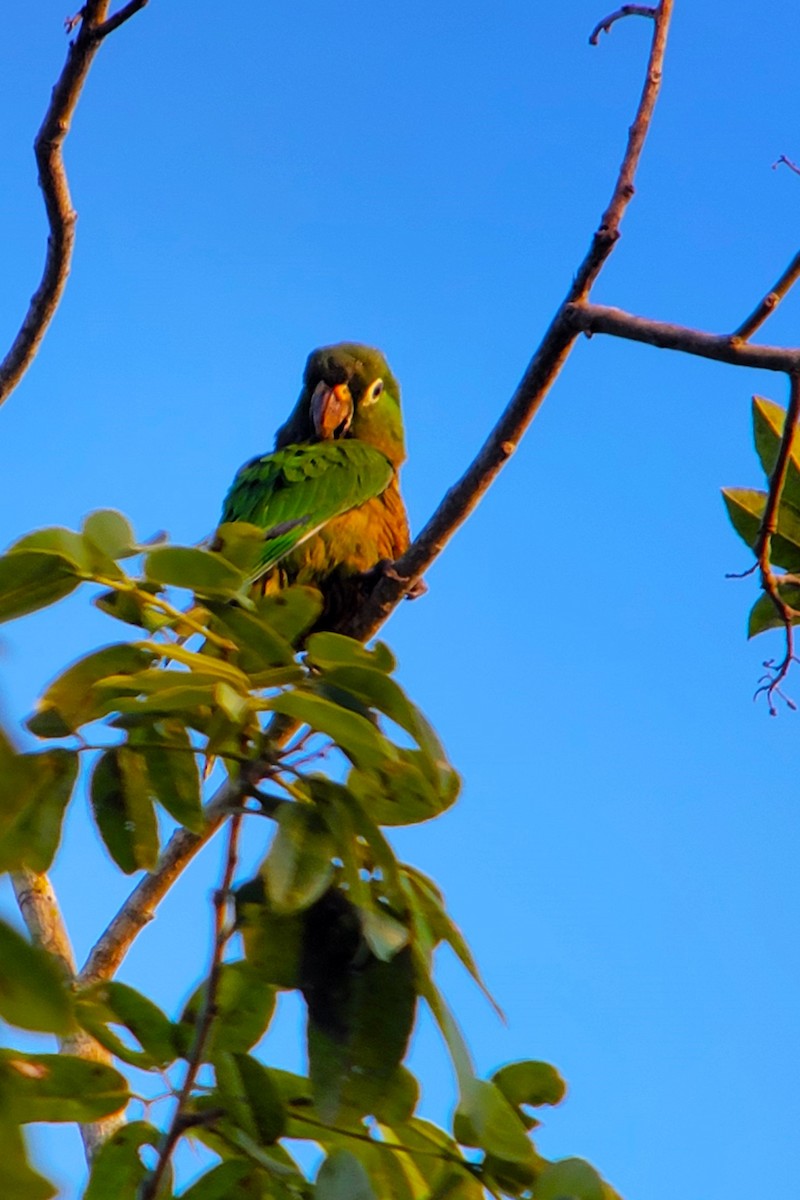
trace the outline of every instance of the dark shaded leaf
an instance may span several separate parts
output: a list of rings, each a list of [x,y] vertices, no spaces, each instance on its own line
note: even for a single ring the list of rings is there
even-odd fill
[[[215,1055],[214,1064],[218,1090],[224,1102],[229,1119],[233,1121],[259,1144],[272,1145],[285,1133],[287,1115],[286,1106],[272,1079],[270,1072],[258,1060],[244,1053],[229,1053],[219,1052]]]
[[[141,739],[149,744],[138,752],[143,755],[152,794],[176,822],[199,834],[203,830],[205,823],[202,807],[201,786],[198,766],[187,731],[179,720],[161,722],[159,734],[153,729],[145,731]],[[136,747],[137,733],[131,735],[131,746]]]
[[[276,913],[285,914],[300,911],[313,903],[327,890],[334,873],[332,861],[336,848],[330,829],[316,806],[292,803],[281,806],[276,817],[278,828],[262,869],[271,906]]]
[[[69,594],[77,587],[81,580],[74,564],[62,555],[42,550],[27,550],[8,553],[0,558],[0,622],[8,621],[52,604]]]
[[[280,988],[294,988],[299,986],[303,927],[302,917],[296,913],[285,915],[276,913],[267,899],[263,877],[259,876],[238,889],[236,896],[237,927],[242,936],[247,960],[261,980]]]
[[[246,960],[222,964],[216,996],[214,1024],[205,1048],[207,1061],[222,1052],[246,1052],[262,1037],[270,1022],[275,1006],[275,990],[265,984]],[[197,1020],[205,1005],[206,985],[204,980],[186,1003],[176,1031],[176,1045],[183,1058],[189,1053],[193,1042]]]
[[[315,1200],[380,1200],[373,1189],[368,1176],[358,1159],[348,1150],[338,1149],[329,1153],[321,1166],[316,1178]]]
[[[159,849],[158,829],[145,766],[141,755],[123,746],[103,752],[95,764],[90,783],[90,794],[93,813],[101,836],[112,858],[123,872],[130,874],[140,869],[152,869],[157,860]]]
[[[243,1159],[230,1159],[219,1164],[204,1175],[182,1194],[180,1200],[239,1200],[240,1195],[244,1200],[245,1192],[238,1190],[235,1185],[249,1177],[253,1170],[252,1163]]]
[[[13,870],[25,867],[40,874],[49,869],[60,841],[63,816],[72,793],[79,765],[77,752],[53,749],[39,754],[15,755],[0,766],[0,870]]]
[[[111,1052],[124,1061],[144,1069],[165,1067],[176,1058],[173,1026],[162,1010],[148,998],[129,986],[116,981],[102,981],[80,992],[76,1001],[76,1016],[80,1024]],[[142,1049],[136,1050],[126,1046],[116,1034],[106,1026],[110,1023],[124,1025],[138,1041]]]
[[[31,1030],[66,1034],[72,1026],[72,1004],[61,969],[54,958],[44,950],[32,944],[4,922],[0,922],[0,1017],[10,1024]]]
[[[289,642],[267,624],[261,616],[246,611],[235,605],[225,605],[209,602],[209,610],[213,614],[215,631],[231,639],[238,646],[240,667],[250,675],[272,667],[290,665],[294,659],[294,652]]]
[[[119,1072],[106,1064],[63,1054],[25,1054],[11,1050],[0,1050],[0,1070],[13,1098],[14,1117],[21,1123],[44,1121],[89,1122],[110,1115],[123,1109],[130,1098],[126,1080]]]

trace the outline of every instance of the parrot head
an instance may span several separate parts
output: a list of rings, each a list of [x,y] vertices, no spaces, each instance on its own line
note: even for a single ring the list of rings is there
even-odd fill
[[[307,360],[301,394],[291,415],[276,435],[276,449],[295,443],[351,437],[368,443],[382,452],[397,469],[406,458],[400,401],[400,388],[382,353],[376,349],[355,343],[342,343],[314,350]]]

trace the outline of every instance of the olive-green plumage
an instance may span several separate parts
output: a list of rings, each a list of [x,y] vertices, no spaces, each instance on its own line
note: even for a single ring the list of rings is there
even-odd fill
[[[319,586],[326,598],[327,616],[339,617],[358,593],[358,578],[383,561],[394,561],[408,546],[408,524],[398,485],[398,470],[405,457],[399,386],[380,351],[356,344],[344,343],[315,350],[307,361],[301,394],[288,420],[277,432],[275,451],[251,460],[237,473],[223,506],[221,522],[245,521],[265,530],[264,547],[253,576],[269,588],[295,582]]]

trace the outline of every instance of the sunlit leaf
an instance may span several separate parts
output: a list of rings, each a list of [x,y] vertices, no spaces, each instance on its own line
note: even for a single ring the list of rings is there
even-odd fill
[[[297,689],[289,693],[280,695],[269,701],[268,708],[309,725],[312,729],[330,736],[344,753],[355,765],[363,767],[376,767],[394,757],[393,748],[372,723],[364,717],[339,705],[324,697]]]
[[[149,665],[155,658],[153,651],[127,643],[115,643],[88,654],[74,663],[50,683],[37,703],[34,715],[28,722],[29,728],[40,737],[64,736],[76,730],[83,724],[107,711],[105,695],[94,690],[94,685],[112,675],[129,676]]]
[[[602,1179],[590,1164],[579,1158],[567,1158],[547,1165],[537,1179],[536,1192],[536,1200],[611,1200],[615,1194]]]
[[[266,595],[256,601],[256,610],[259,616],[278,634],[293,646],[304,632],[312,626],[322,612],[323,602],[321,594],[317,589],[300,585],[294,585],[272,594]]]
[[[123,514],[114,509],[103,509],[94,511],[87,515],[83,522],[82,531],[87,538],[112,559],[124,558],[136,553],[137,549],[133,529]]]
[[[465,1145],[480,1147],[501,1161],[526,1164],[533,1160],[534,1151],[518,1114],[497,1086],[491,1082],[474,1078],[466,1086],[461,1086],[459,1102],[454,1119],[454,1132],[458,1141]]]
[[[755,447],[767,478],[771,477],[776,463],[786,417],[786,409],[762,397],[754,396],[752,404],[753,428]],[[800,508],[800,448],[795,441],[789,460],[783,489],[782,498]]]
[[[88,1122],[110,1115],[123,1109],[130,1098],[126,1080],[118,1071],[104,1063],[62,1054],[26,1054],[11,1050],[0,1050],[0,1069],[13,1097],[13,1114],[21,1123],[45,1121]]]
[[[153,549],[145,556],[145,573],[148,580],[159,583],[191,590],[199,595],[213,597],[217,596],[232,597],[242,590],[246,582],[244,574],[220,555],[195,547],[164,546]]]
[[[755,547],[766,503],[766,493],[750,489],[734,488],[724,488],[722,492],[730,520],[736,531],[751,549]],[[779,505],[777,529],[771,540],[771,562],[790,571],[800,571],[800,512],[785,500]]]
[[[0,1114],[0,1195],[15,1200],[49,1200],[56,1195],[58,1189],[33,1169],[29,1163],[25,1144],[20,1126],[10,1113],[3,1111]]]
[[[765,631],[776,628],[784,628],[784,621],[774,603],[769,595],[763,594],[755,603],[750,612],[748,620],[748,638],[752,638]],[[788,585],[779,587],[780,596],[790,608],[796,608],[800,613],[800,587]],[[800,623],[800,616],[792,616],[791,621],[792,625]]]
[[[226,605],[209,602],[209,610],[213,614],[215,631],[231,639],[239,648],[239,662],[243,670],[252,673],[276,666],[290,665],[294,658],[294,652],[289,642],[269,625],[260,615],[248,612],[235,605]]]
[[[562,1101],[566,1092],[566,1084],[556,1068],[546,1062],[531,1060],[526,1060],[508,1064],[492,1074],[492,1080],[511,1104],[518,1109],[526,1106],[557,1105]]]

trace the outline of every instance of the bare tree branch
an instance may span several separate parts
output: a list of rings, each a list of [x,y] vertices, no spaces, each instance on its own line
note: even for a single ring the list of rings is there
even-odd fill
[[[49,228],[45,263],[41,280],[32,298],[18,334],[0,366],[0,405],[6,400],[20,381],[33,360],[59,304],[69,275],[74,244],[77,215],[73,208],[63,157],[63,144],[69,132],[73,115],[94,57],[105,37],[142,7],[147,0],[127,5],[114,16],[106,20],[110,0],[88,0],[80,14],[80,30],[70,45],[65,65],[53,90],[50,103],[34,143],[34,149]]]
[[[414,543],[379,583],[357,613],[341,626],[341,632],[363,639],[373,635],[441,551],[482,497],[515,449],[566,359],[579,332],[566,317],[570,305],[587,293],[618,239],[620,222],[634,191],[632,182],[658,96],[673,0],[662,0],[654,14],[654,30],[644,85],[610,202],[573,282],[506,409],[471,466],[447,494]],[[225,784],[207,806],[208,825],[201,835],[182,829],[173,835],[156,868],[139,883],[98,941],[79,976],[85,982],[112,976],[132,943],[187,863],[217,830],[229,811],[247,793]]]
[[[787,267],[773,287],[764,297],[752,312],[733,333],[732,337],[747,340],[766,320],[772,313],[800,276],[800,252],[798,252]]]
[[[64,970],[65,978],[72,981],[75,975],[75,959],[69,936],[54,889],[47,875],[24,870],[12,874],[12,882],[19,908],[32,939],[56,958]],[[112,1056],[89,1034],[79,1029],[66,1037],[59,1039],[60,1050],[64,1053],[78,1056],[84,1059],[109,1063]],[[122,1116],[116,1115],[99,1121],[80,1126],[87,1158],[91,1159],[98,1146],[122,1123]]]
[[[799,166],[787,157],[785,155],[781,155],[772,165],[773,170],[777,169],[780,165],[785,165],[793,172],[800,175],[800,166]]]
[[[172,1119],[159,1148],[159,1156],[155,1168],[142,1187],[140,1200],[152,1200],[158,1194],[162,1179],[174,1149],[185,1127],[185,1116],[216,1013],[216,1000],[222,967],[223,952],[232,932],[226,919],[230,901],[230,893],[237,862],[238,839],[242,818],[240,814],[230,819],[228,844],[222,881],[214,897],[213,947],[203,1006],[197,1020],[193,1044],[187,1062],[187,1070]]]
[[[675,350],[737,366],[754,367],[789,374],[800,367],[800,349],[757,345],[752,345],[733,334],[711,334],[689,327],[643,318],[612,307],[583,302],[570,305],[565,317],[573,327],[589,335],[603,333],[665,349]]]
[[[96,28],[95,35],[98,39],[102,40],[130,19],[148,4],[150,0],[130,0],[121,9],[106,20]]]

